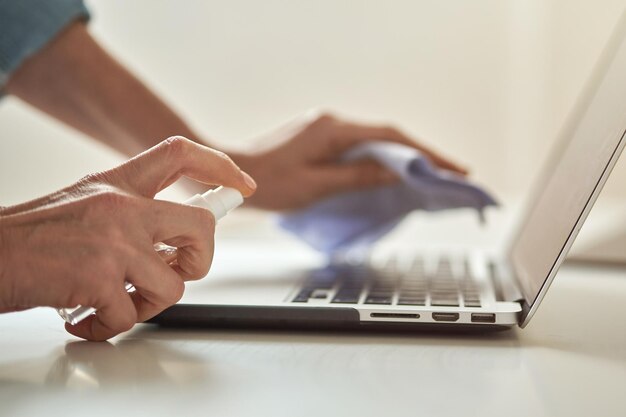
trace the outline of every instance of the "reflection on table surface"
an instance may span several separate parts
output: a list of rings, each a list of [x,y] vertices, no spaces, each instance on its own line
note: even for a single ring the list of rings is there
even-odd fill
[[[0,416],[60,415],[87,409],[91,415],[123,415],[131,410],[142,415],[312,415],[324,413],[334,415],[380,415],[392,411],[423,415],[497,415],[509,410],[514,415],[623,415],[622,390],[626,383],[626,328],[621,321],[626,297],[625,270],[566,267],[530,327],[487,335],[312,332],[241,330],[170,330],[144,324],[108,343],[81,342],[64,333],[61,322],[52,310],[40,309],[0,317],[3,343],[0,365]]]

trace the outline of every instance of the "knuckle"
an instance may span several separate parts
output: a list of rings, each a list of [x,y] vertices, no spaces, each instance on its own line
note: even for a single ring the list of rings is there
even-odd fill
[[[129,196],[112,187],[107,187],[97,193],[91,197],[95,207],[107,210],[116,210],[122,207],[126,207],[130,204],[130,200]]]
[[[321,113],[323,114],[319,115],[316,121],[317,124],[322,126],[326,126],[334,124],[337,120],[335,116],[329,113]]]
[[[332,112],[326,109],[317,109],[312,112],[312,124],[317,125],[324,126],[329,125],[337,121],[336,115]]]
[[[161,145],[165,151],[169,156],[174,158],[178,158],[184,155],[189,149],[191,144],[190,140],[182,136],[172,136],[163,141]]]

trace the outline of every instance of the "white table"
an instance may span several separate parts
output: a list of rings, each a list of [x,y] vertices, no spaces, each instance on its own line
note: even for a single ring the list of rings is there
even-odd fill
[[[413,416],[626,416],[624,393],[626,386],[626,269],[566,265],[529,327],[491,335],[378,334],[318,332],[221,330],[179,331],[141,325],[107,343],[80,342],[65,333],[59,317],[50,308],[0,315],[0,416],[74,415],[107,416],[166,416],[181,415],[216,416],[311,416],[315,415],[360,416],[408,415]],[[216,256],[216,274],[225,267],[220,262],[237,242],[237,238],[222,238],[221,255]]]

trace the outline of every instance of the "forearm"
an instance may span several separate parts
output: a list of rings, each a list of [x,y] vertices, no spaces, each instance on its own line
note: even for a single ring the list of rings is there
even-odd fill
[[[67,28],[49,44],[20,67],[10,79],[7,85],[7,91],[55,118],[128,155],[133,155],[154,145],[170,135],[182,135],[194,140],[198,138],[185,122],[159,98],[111,56],[91,37],[83,23],[77,22]]]

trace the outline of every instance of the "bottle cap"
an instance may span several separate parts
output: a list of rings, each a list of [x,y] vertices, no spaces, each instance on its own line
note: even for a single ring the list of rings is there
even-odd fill
[[[208,209],[213,215],[217,221],[226,215],[231,210],[241,205],[244,199],[241,193],[237,190],[233,188],[221,186],[213,190],[210,190],[201,195],[197,194],[185,202],[185,204],[196,206]]]

